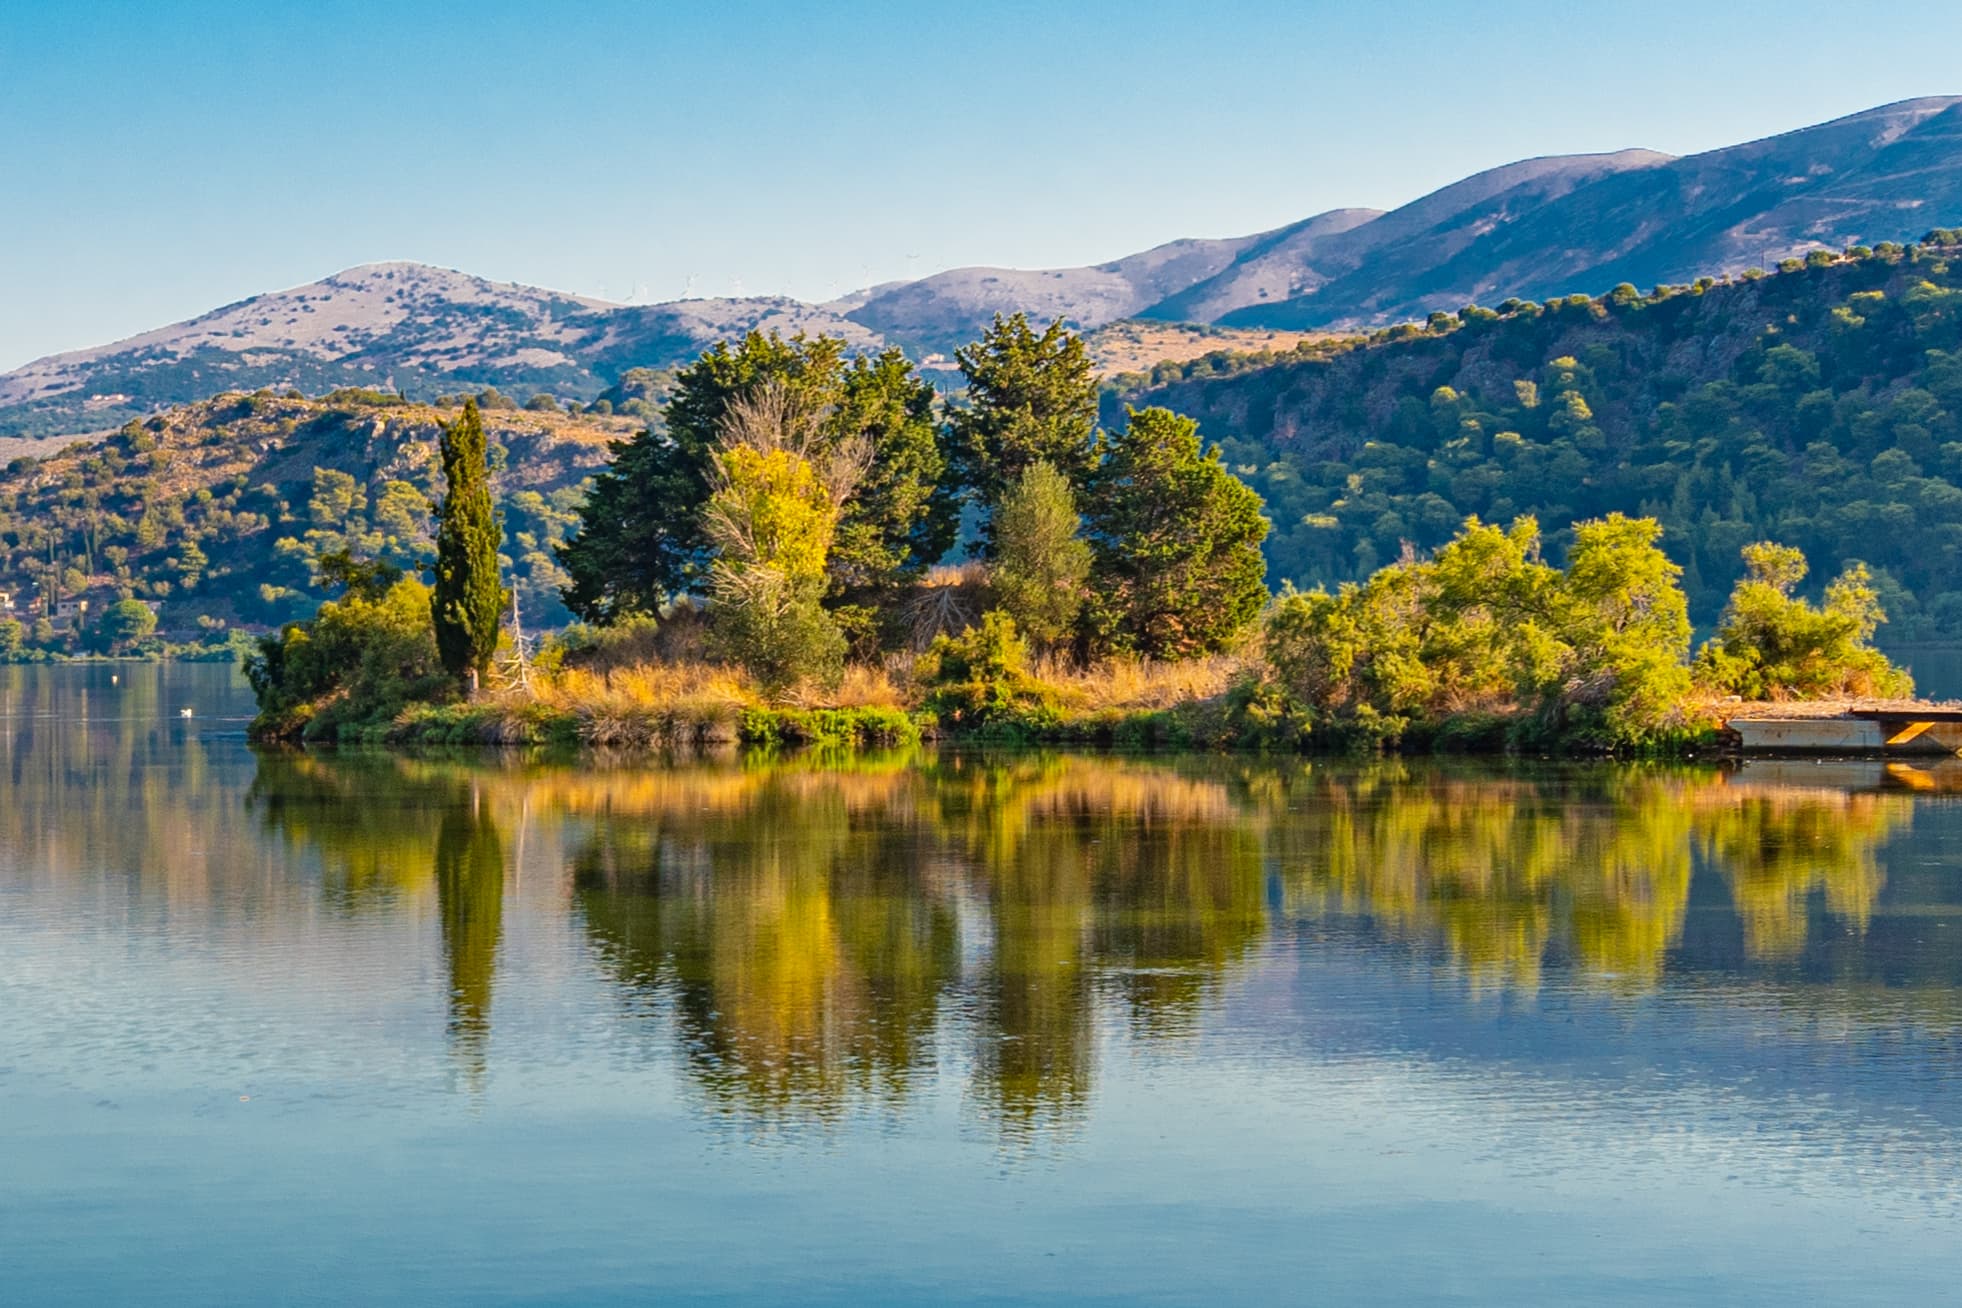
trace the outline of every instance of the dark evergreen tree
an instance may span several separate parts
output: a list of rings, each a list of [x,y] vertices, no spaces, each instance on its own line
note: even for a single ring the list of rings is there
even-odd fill
[[[490,492],[485,435],[476,402],[467,400],[460,418],[443,428],[441,454],[446,491],[438,510],[436,576],[431,608],[439,653],[445,670],[475,692],[495,653],[501,615],[509,597],[500,582],[498,552],[502,540]]]
[[[1222,650],[1258,615],[1268,598],[1261,544],[1270,529],[1260,496],[1223,467],[1217,447],[1202,448],[1195,421],[1163,409],[1127,410],[1127,428],[1103,439],[1104,457],[1091,477],[1083,505],[1094,559],[1086,617],[1093,645],[1102,651],[1133,652],[1157,658],[1183,658]]]
[[[1098,387],[1082,340],[1057,321],[1038,334],[1021,312],[1007,319],[998,315],[980,341],[956,351],[956,359],[967,381],[967,405],[951,413],[950,450],[956,482],[983,507],[982,541],[985,553],[993,553],[992,509],[1028,466],[1045,461],[1078,487],[1084,485],[1095,458],[1094,437],[1098,408]]]
[[[842,338],[752,334],[734,346],[720,342],[677,375],[663,422],[614,447],[614,464],[597,478],[583,510],[581,531],[558,552],[572,580],[564,595],[569,608],[585,619],[605,622],[633,612],[653,612],[671,597],[701,588],[712,554],[701,529],[700,511],[708,496],[710,459],[730,404],[768,382],[780,383],[796,408],[817,418],[828,442],[863,433],[873,448],[873,471],[842,520],[833,562],[833,586],[844,589],[886,586],[932,563],[950,546],[957,526],[957,507],[936,493],[943,465],[933,420],[933,392],[898,351],[847,360]]]
[[[830,568],[835,584],[845,590],[887,587],[915,576],[938,561],[952,546],[959,528],[959,503],[945,477],[945,461],[935,416],[935,392],[899,350],[893,348],[875,357],[855,357],[843,372],[840,398],[823,428],[834,441],[862,434],[872,452],[868,470],[845,509],[832,550]]]

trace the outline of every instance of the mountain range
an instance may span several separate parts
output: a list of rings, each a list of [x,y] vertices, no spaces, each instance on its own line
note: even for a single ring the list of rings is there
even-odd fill
[[[1647,150],[1537,158],[1478,173],[1394,210],[1338,209],[1254,236],[1179,240],[1093,267],[1040,270],[964,268],[876,287],[821,305],[768,296],[623,305],[408,263],[368,264],[292,290],[265,294],[110,345],[47,357],[0,376],[0,436],[50,436],[105,430],[158,409],[232,389],[382,387],[417,398],[485,385],[589,401],[629,368],[674,366],[721,338],[754,329],[837,333],[861,349],[897,344],[932,369],[1000,312],[1064,319],[1086,331],[1138,319],[1235,329],[1336,331],[1399,321],[1475,303],[1682,281],[1779,260],[1812,249],[1908,239],[1962,219],[1962,96],[1913,99],[1758,141],[1679,158]]]

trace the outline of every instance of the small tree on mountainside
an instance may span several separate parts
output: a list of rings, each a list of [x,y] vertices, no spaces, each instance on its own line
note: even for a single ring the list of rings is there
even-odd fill
[[[381,598],[403,575],[403,569],[383,560],[358,559],[347,548],[322,553],[315,561],[315,585],[372,601]]]
[[[1068,481],[1044,460],[1028,466],[1011,485],[995,513],[996,559],[991,572],[991,584],[1001,609],[1011,616],[1019,630],[1039,646],[1054,645],[1069,634],[1084,603],[1086,582],[1092,563],[1090,545],[1079,537],[1081,522]]]
[[[979,341],[956,351],[956,360],[967,382],[967,404],[950,415],[950,455],[957,481],[986,509],[993,509],[1025,467],[1044,460],[1076,486],[1083,486],[1095,461],[1094,434],[1098,411],[1097,383],[1083,341],[1057,321],[1038,334],[1020,312],[1009,319],[997,316]],[[991,518],[982,525],[983,552],[992,555],[995,537]]]
[[[1129,411],[1126,430],[1104,437],[1102,458],[1085,489],[1084,505],[1094,559],[1087,618],[1095,647],[1163,658],[1184,658],[1222,650],[1256,617],[1268,600],[1261,544],[1269,529],[1260,496],[1224,468],[1217,449],[1202,448],[1196,422],[1161,408]]]
[[[484,430],[475,401],[467,401],[460,417],[444,427],[440,447],[446,492],[438,509],[437,554],[431,610],[437,644],[445,670],[474,694],[491,664],[508,595],[500,583],[498,552],[502,534],[495,517],[489,481]]]
[[[134,599],[122,599],[108,606],[104,611],[98,625],[98,632],[104,647],[111,653],[125,653],[153,635],[157,626],[156,616],[148,605]]]

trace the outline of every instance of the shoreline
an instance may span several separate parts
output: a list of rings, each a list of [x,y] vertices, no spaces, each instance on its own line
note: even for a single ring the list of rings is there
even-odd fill
[[[1131,751],[1260,754],[1663,759],[1693,761],[1757,758],[1938,759],[1962,755],[1962,703],[1925,701],[1776,701],[1684,707],[1682,727],[1642,748],[1610,747],[1579,733],[1547,732],[1527,714],[1467,713],[1412,727],[1397,743],[1374,740],[1286,713],[1271,713],[1230,693],[1158,707],[1068,709],[1042,703],[967,722],[917,706],[810,707],[725,703],[647,707],[631,711],[504,700],[411,705],[385,724],[343,724],[310,739],[303,723],[255,724],[250,736],[258,743],[395,747],[545,747],[576,750],[662,751],[683,748],[883,750],[923,744],[1110,749]]]

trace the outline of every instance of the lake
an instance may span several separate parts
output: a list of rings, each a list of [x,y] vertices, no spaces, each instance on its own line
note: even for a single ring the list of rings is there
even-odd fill
[[[1809,763],[1717,768],[971,754],[556,764],[515,758],[257,754],[242,739],[250,697],[229,667],[0,668],[0,1298],[9,1304],[1271,1303],[1316,1301],[1893,1303],[1951,1298],[1962,1266],[1962,817],[1947,770]]]

